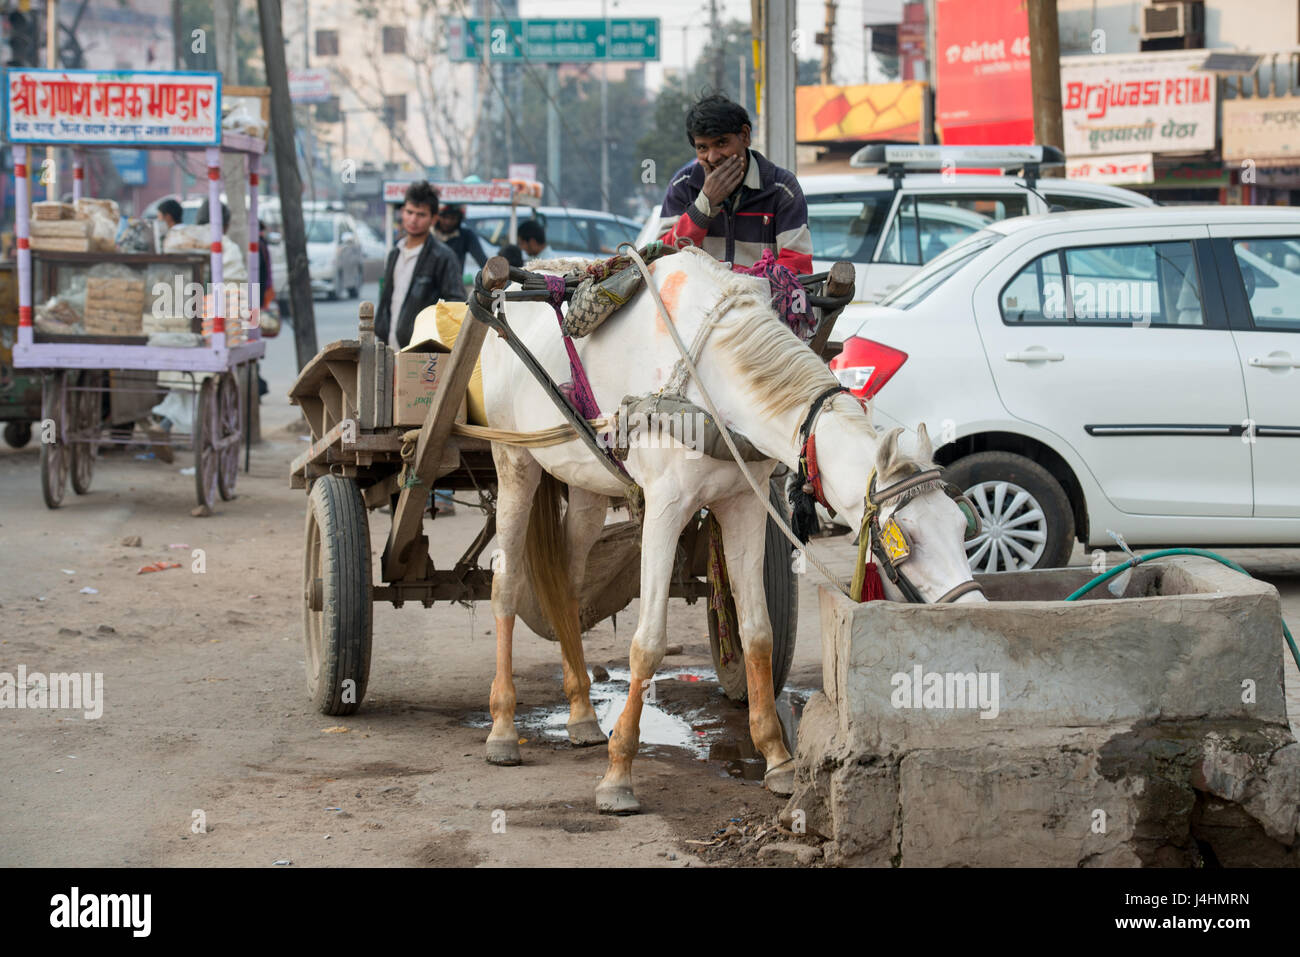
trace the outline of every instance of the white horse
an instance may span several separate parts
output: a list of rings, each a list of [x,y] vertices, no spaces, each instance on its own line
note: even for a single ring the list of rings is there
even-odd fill
[[[644,492],[639,619],[630,649],[631,692],[609,739],[609,766],[596,792],[598,810],[623,814],[639,810],[630,769],[638,745],[642,690],[652,680],[665,652],[669,588],[678,538],[689,519],[705,506],[720,522],[747,673],[751,736],[766,760],[765,786],[779,795],[792,793],[793,768],[775,708],[771,667],[772,633],[762,584],[766,510],[733,461],[714,460],[669,440],[632,445],[624,466]],[[494,575],[491,599],[497,634],[497,666],[489,703],[494,723],[485,744],[489,763],[519,764],[512,669],[512,635],[523,574],[530,574],[540,603],[561,644],[570,741],[579,747],[605,742],[592,708],[579,628],[577,600],[589,551],[601,532],[611,500],[625,489],[577,438],[561,445],[529,450],[493,443],[498,482],[497,533],[505,561]],[[786,327],[769,305],[767,281],[733,273],[700,250],[688,248],[650,264],[653,280],[684,341],[691,344],[705,321],[714,323],[696,366],[722,418],[771,460],[746,464],[763,490],[778,461],[797,469],[800,427],[815,398],[837,382],[823,363]],[[930,465],[931,447],[922,425],[915,456],[899,451],[897,429],[881,439],[857,401],[841,393],[825,403],[814,427],[824,497],[857,528],[863,517],[867,478],[875,466],[878,488]],[[612,413],[625,396],[652,393],[665,386],[680,355],[648,290],[643,290],[593,334],[574,341],[603,414]],[[913,546],[906,575],[928,602],[972,578],[962,541],[967,518],[946,494],[925,487],[892,512]],[[530,432],[562,425],[563,419],[505,342],[489,332],[481,355],[488,422],[493,427]],[[506,321],[556,382],[568,381],[571,373],[554,312],[546,303],[513,302],[506,305]],[[535,271],[561,275],[574,261],[532,263]],[[570,488],[561,539],[559,482]],[[685,397],[702,405],[697,382],[691,380]],[[901,601],[900,592],[885,579],[886,597]],[[981,601],[983,596],[967,593],[957,601]]]

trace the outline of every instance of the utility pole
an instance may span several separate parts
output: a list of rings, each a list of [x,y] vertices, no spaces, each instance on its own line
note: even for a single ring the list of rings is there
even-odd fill
[[[547,177],[552,195],[547,196],[551,205],[559,205],[563,204],[563,194],[561,190],[561,172],[560,167],[561,155],[560,120],[558,102],[560,93],[559,76],[559,65],[553,63],[546,66],[547,92]],[[514,243],[516,239],[512,232],[509,242]]]
[[[301,202],[302,187],[294,147],[294,131],[288,122],[271,122],[271,133],[280,193],[283,236],[285,244],[297,363],[300,371],[318,352]],[[289,94],[280,11],[280,0],[257,0],[264,60],[271,94],[271,116],[285,118],[293,116]]]
[[[713,89],[720,92],[723,88],[725,83],[725,40],[717,0],[710,0],[710,25],[713,47],[713,54],[711,68]]]
[[[796,166],[795,133],[795,91],[796,69],[795,56],[790,42],[791,32],[796,26],[795,0],[770,0],[766,5],[763,17],[761,102],[759,108],[764,156],[777,165],[793,171]]]
[[[826,0],[825,7],[825,18],[824,32],[817,35],[816,40],[823,48],[820,75],[820,84],[827,85],[832,83],[832,71],[834,60],[833,46],[837,4],[835,0]]]
[[[607,14],[607,1],[602,0],[602,16],[605,41],[601,71],[600,91],[601,105],[601,210],[608,212],[610,207],[609,201],[608,124],[608,60],[610,29],[610,24]]]
[[[1063,149],[1063,123],[1060,78],[1059,31],[1057,0],[1028,0],[1028,24],[1030,43],[1031,75],[1035,140],[1038,144],[1054,146]],[[1064,176],[1064,168],[1053,166],[1044,169],[1043,176]]]

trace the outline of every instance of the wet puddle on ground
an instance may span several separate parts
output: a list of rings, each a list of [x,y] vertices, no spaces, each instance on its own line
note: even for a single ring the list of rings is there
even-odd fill
[[[746,780],[762,781],[766,762],[754,747],[750,736],[747,707],[734,705],[721,691],[711,668],[666,668],[657,674],[643,706],[640,727],[641,748],[676,748],[716,765],[726,774]],[[568,704],[562,701],[545,707],[521,707],[516,715],[516,725],[521,737],[553,743],[567,742]],[[609,735],[627,700],[630,677],[628,669],[610,669],[608,679],[591,683],[591,698],[601,729]],[[776,706],[788,750],[794,754],[798,721],[811,690],[789,688],[777,698]],[[489,728],[492,720],[487,712],[476,712],[463,723],[471,727]]]

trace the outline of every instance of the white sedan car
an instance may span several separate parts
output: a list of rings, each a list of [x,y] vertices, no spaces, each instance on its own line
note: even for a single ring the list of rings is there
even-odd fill
[[[1063,565],[1077,540],[1089,546],[1113,545],[1108,529],[1121,534],[1130,545],[1298,545],[1300,533],[1300,212],[1276,207],[1218,206],[1103,210],[1018,217],[991,224],[938,257],[883,301],[836,326],[845,348],[830,364],[843,384],[874,401],[877,426],[914,428],[924,420],[937,449],[935,458],[980,509],[985,533],[969,545],[972,565],[982,572]]]

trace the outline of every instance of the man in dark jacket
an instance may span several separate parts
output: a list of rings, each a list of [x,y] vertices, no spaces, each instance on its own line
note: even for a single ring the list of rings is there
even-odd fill
[[[463,270],[465,265],[467,254],[474,257],[480,267],[486,263],[487,257],[475,232],[463,224],[464,216],[463,207],[445,203],[439,210],[434,234],[456,254]]]
[[[439,300],[463,302],[465,298],[460,265],[454,253],[433,235],[432,227],[438,207],[438,193],[427,181],[413,183],[407,190],[401,214],[405,236],[389,253],[386,263],[380,300],[375,319],[375,335],[396,350],[410,344],[416,314]]]
[[[700,98],[686,115],[686,131],[697,158],[674,174],[661,209],[661,220],[668,228],[661,238],[671,243],[684,236],[719,260],[746,267],[755,264],[769,248],[777,263],[800,275],[812,272],[812,246],[805,199],[794,173],[776,166],[750,147],[751,124],[746,109],[718,93]]]

